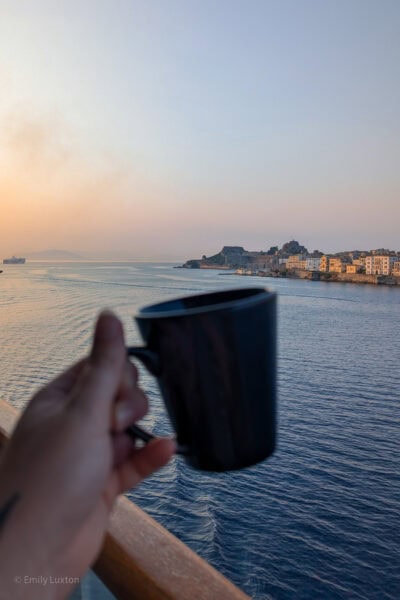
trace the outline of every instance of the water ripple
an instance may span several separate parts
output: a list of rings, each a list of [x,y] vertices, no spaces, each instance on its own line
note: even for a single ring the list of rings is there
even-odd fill
[[[279,292],[279,441],[277,453],[267,462],[236,473],[216,474],[194,472],[179,457],[127,495],[256,600],[348,599],[393,600],[400,598],[400,431],[400,386],[398,320],[399,290],[272,279],[270,286]],[[45,264],[4,271],[1,281],[0,308],[0,395],[22,408],[32,392],[69,364],[89,349],[95,315],[104,307],[113,308],[122,318],[129,343],[140,343],[140,337],[131,316],[142,306],[175,295],[244,285],[241,277],[219,277],[218,272],[182,270],[177,274],[170,265],[128,264]],[[140,367],[142,384],[149,395],[151,410],[142,423],[160,436],[172,434],[155,381]],[[246,285],[265,285],[266,280],[246,279]]]

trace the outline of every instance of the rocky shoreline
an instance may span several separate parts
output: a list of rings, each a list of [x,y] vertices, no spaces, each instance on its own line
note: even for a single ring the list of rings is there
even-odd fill
[[[248,271],[235,270],[229,267],[205,266],[201,266],[198,268],[212,270],[225,271],[220,275],[234,275],[248,277],[259,277],[289,279],[300,279],[310,281],[317,281],[337,283],[369,284],[378,285],[400,286],[400,278],[388,276],[380,275],[352,274],[342,273],[299,272],[282,273],[259,271]],[[177,268],[192,268],[190,267],[178,266]]]
[[[254,272],[246,272],[232,271],[231,274],[241,276],[252,276],[273,278],[296,279],[301,279],[310,281],[335,282],[343,283],[366,284],[379,285],[400,286],[400,278],[396,277],[381,275],[352,274],[344,273],[301,272],[276,273],[260,271]]]

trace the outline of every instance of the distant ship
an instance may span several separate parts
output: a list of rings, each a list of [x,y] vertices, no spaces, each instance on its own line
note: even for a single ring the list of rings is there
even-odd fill
[[[26,261],[26,259],[24,258],[12,256],[13,257],[9,258],[3,259],[3,264],[24,264]]]

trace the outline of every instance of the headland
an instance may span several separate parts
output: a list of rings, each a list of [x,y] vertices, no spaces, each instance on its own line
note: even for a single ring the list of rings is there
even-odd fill
[[[180,268],[201,269],[214,269],[230,271],[237,275],[248,276],[307,279],[311,281],[341,282],[350,283],[384,285],[400,285],[400,252],[388,249],[360,250],[344,251],[333,254],[328,254],[318,250],[310,251],[295,240],[284,243],[282,247],[272,246],[267,251],[247,251],[241,246],[224,246],[220,252],[209,257],[203,255],[201,259],[192,259],[185,262]]]

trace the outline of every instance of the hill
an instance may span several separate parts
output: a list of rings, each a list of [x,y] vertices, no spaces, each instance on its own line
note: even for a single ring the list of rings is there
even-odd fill
[[[55,249],[50,249],[36,252],[28,252],[24,255],[29,259],[34,260],[80,260],[85,258],[85,257],[76,253],[65,250]]]

